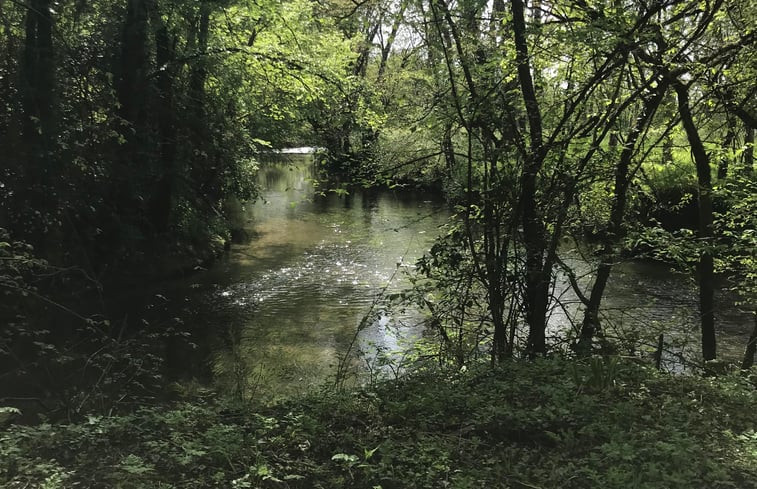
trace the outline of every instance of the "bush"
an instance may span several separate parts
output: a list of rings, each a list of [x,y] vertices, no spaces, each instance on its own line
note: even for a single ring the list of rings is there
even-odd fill
[[[254,411],[232,406],[199,403],[142,409],[128,416],[94,417],[83,423],[16,427],[0,435],[0,483],[7,487],[175,487],[331,487],[434,488],[438,487],[691,488],[757,488],[757,436],[754,419],[755,389],[739,377],[709,379],[665,376],[631,363],[615,360],[611,379],[595,384],[596,365],[556,360],[513,362],[495,370],[474,368],[466,372],[425,371],[360,392],[343,393],[325,392]]]

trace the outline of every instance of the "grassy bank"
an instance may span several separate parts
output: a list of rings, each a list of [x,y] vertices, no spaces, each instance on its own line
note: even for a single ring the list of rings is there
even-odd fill
[[[304,398],[253,410],[200,400],[168,407],[148,407],[124,417],[93,417],[76,424],[15,426],[0,433],[0,485],[4,487],[112,487],[135,488],[178,487],[291,488],[593,488],[757,488],[757,395],[753,385],[737,376],[713,379],[661,375],[637,365],[596,360],[580,364],[559,360],[510,363],[495,371],[484,368],[461,372],[419,372],[402,381],[389,381],[360,392],[311,394]]]

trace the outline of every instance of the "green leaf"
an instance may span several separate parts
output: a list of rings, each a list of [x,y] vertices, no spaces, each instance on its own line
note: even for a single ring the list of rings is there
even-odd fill
[[[342,453],[338,453],[333,455],[331,458],[334,461],[340,461],[345,462],[350,464],[355,463],[360,459],[356,456],[357,455]]]

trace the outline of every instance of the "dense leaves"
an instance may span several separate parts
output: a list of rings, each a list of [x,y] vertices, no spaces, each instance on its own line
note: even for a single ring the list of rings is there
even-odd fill
[[[737,376],[715,380],[659,376],[634,364],[618,363],[607,382],[598,382],[597,370],[589,364],[553,360],[534,363],[507,363],[500,368],[459,372],[426,372],[347,396],[322,393],[256,412],[203,402],[178,405],[170,409],[144,408],[127,417],[92,417],[81,424],[16,427],[0,435],[0,479],[6,487],[43,484],[48,487],[354,487],[410,488],[439,487],[564,487],[653,488],[726,487],[754,488],[757,463],[757,436],[752,412],[756,401],[754,389]]]
[[[349,46],[328,19],[317,19],[310,2],[195,2],[138,0],[123,2],[4,3],[0,9],[2,54],[0,105],[0,143],[9,150],[1,172],[0,223],[18,238],[26,238],[56,260],[89,267],[94,275],[182,251],[182,246],[193,245],[196,253],[208,255],[217,236],[229,240],[229,230],[242,227],[232,203],[254,198],[255,156],[271,146],[306,142],[309,136],[300,129],[311,105],[325,104],[344,81],[343,68],[351,58]]]
[[[726,189],[754,187],[753,153],[754,109],[749,84],[739,73],[753,70],[755,33],[749,22],[755,17],[752,5],[735,0],[703,5],[684,1],[542,5],[525,3],[420,1],[383,6],[391,12],[404,7],[403,41],[385,63],[376,45],[373,68],[381,73],[381,84],[362,79],[385,103],[382,117],[375,117],[372,173],[397,178],[431,179],[441,183],[457,207],[457,221],[421,267],[434,282],[418,304],[441,301],[437,311],[456,311],[439,318],[442,344],[459,333],[462,324],[480,324],[468,329],[474,344],[487,335],[494,358],[502,358],[525,346],[531,355],[544,353],[565,337],[549,338],[546,316],[562,306],[549,287],[562,272],[574,277],[574,295],[582,310],[572,342],[575,350],[585,355],[603,341],[602,300],[614,266],[624,253],[645,253],[672,261],[699,279],[703,359],[716,356],[714,309],[715,271],[739,277],[750,233],[741,216],[756,214],[749,198],[731,200]],[[588,242],[596,272],[580,281],[567,264],[564,242],[567,237]],[[376,5],[370,2],[352,14],[369,24]],[[747,291],[743,306],[753,309],[754,294]],[[470,307],[471,296],[478,298],[484,307]],[[389,30],[389,22],[377,27],[379,34]],[[381,114],[381,104],[365,103]]]

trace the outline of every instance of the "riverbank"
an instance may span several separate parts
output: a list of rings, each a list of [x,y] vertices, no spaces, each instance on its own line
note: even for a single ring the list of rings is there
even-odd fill
[[[403,380],[383,382],[361,391],[339,394],[326,391],[276,405],[257,407],[218,403],[211,394],[169,407],[145,407],[128,416],[94,417],[77,424],[45,424],[33,427],[15,426],[0,434],[0,484],[4,487],[155,487],[410,488],[440,487],[537,488],[693,488],[757,488],[757,420],[753,419],[757,396],[754,386],[738,375],[711,379],[666,376],[632,363],[596,360],[584,363],[556,359],[534,362],[512,361],[495,370],[483,366],[466,372],[418,371]]]
[[[123,413],[144,402],[164,402],[169,383],[194,377],[225,394],[248,388],[269,399],[280,399],[318,385],[333,374],[334,364],[356,339],[356,350],[370,371],[389,355],[402,355],[424,332],[427,311],[413,307],[391,308],[391,304],[375,303],[377,295],[401,294],[412,286],[407,273],[444,229],[450,210],[437,194],[405,189],[355,189],[343,195],[314,188],[315,172],[310,158],[288,158],[285,163],[261,164],[258,178],[260,201],[246,207],[229,198],[223,211],[251,240],[235,244],[212,265],[204,257],[219,254],[231,238],[224,226],[195,226],[192,233],[157,242],[150,250],[123,256],[152,261],[151,266],[126,266],[127,275],[112,274],[109,282],[69,281],[49,267],[25,274],[30,290],[5,303],[6,316],[11,326],[3,332],[15,356],[0,357],[0,405],[22,409],[25,422],[34,423],[40,411],[52,420],[77,419],[86,413],[115,411]],[[652,356],[660,334],[664,334],[666,353],[662,366],[676,371],[681,357],[696,362],[700,348],[696,328],[696,292],[684,276],[671,274],[668,265],[636,261],[616,264],[605,301],[605,335],[618,338],[619,349],[627,354]],[[719,358],[735,363],[741,360],[751,324],[721,296],[718,320]],[[567,278],[554,283],[563,308],[551,316],[552,331],[567,332],[581,312],[579,301],[571,301]],[[579,276],[588,277],[595,265],[566,249],[563,258]],[[381,314],[356,337],[354,330],[370,310]],[[49,283],[34,279],[53,276]]]
[[[131,266],[123,266],[104,278],[103,287],[109,290],[113,289],[118,290],[127,287],[138,287],[142,284],[155,284],[160,282],[190,275],[210,266],[228,250],[232,241],[232,237],[224,237],[219,234],[210,234],[199,238],[169,243],[165,242],[158,242],[154,244],[149,254],[145,253],[141,261]],[[225,233],[230,235],[231,231]]]

